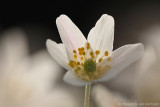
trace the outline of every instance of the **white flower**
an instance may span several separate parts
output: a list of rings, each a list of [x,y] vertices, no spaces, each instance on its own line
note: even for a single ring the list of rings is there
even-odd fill
[[[61,69],[50,57],[46,51],[41,51],[33,55],[28,55],[27,42],[25,38],[24,34],[21,30],[17,29],[13,29],[5,32],[3,36],[5,36],[1,39],[0,44],[0,97],[0,107],[54,107],[52,106],[59,107],[63,107],[61,106],[70,107],[77,107],[78,104],[75,99],[71,92],[65,89],[60,87],[58,89],[56,82],[60,73],[61,73]],[[63,99],[63,104],[62,102]]]
[[[114,77],[121,71],[133,62],[139,59],[143,52],[143,46],[141,43],[135,44],[126,45],[114,51],[113,51],[114,29],[114,21],[113,17],[106,14],[104,14],[97,22],[95,26],[91,30],[88,35],[88,38],[86,39],[76,25],[65,15],[61,15],[61,16],[57,18],[56,22],[59,32],[60,36],[62,40],[63,44],[58,44],[53,41],[49,40],[48,39],[46,44],[49,52],[54,59],[65,68],[68,70],[68,71],[64,77],[64,81],[73,85],[75,85],[79,86],[84,85],[89,82],[107,81]]]

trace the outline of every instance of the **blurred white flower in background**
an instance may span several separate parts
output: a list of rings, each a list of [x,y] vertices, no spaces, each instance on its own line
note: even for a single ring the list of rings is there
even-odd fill
[[[128,99],[119,93],[114,92],[109,90],[105,87],[101,85],[95,85],[92,90],[92,94],[93,98],[95,101],[98,107],[107,107],[105,106],[112,107],[136,107],[136,103],[135,105],[132,103],[135,103],[135,101],[130,102]]]
[[[29,54],[28,49],[28,45],[26,40],[25,35],[21,30],[15,28],[11,30],[7,31],[3,34],[3,38],[0,41],[0,107],[78,107],[78,105],[73,95],[68,91],[63,88],[56,86],[57,84],[58,77],[60,74],[62,69],[60,68],[58,64],[53,61],[45,50],[37,53],[31,56]]]
[[[160,62],[160,46],[159,48],[160,42],[160,24],[156,24],[158,25],[153,25],[145,30],[145,32],[144,30],[142,34],[141,32],[141,37],[142,35],[141,40],[145,45],[151,45],[154,49],[154,50],[156,53],[157,57],[159,60]]]
[[[160,106],[159,104],[160,102],[160,25],[155,25],[153,26],[152,26],[146,30],[145,31],[142,35],[141,41],[143,41],[146,46],[146,51],[144,56],[142,60],[141,66],[141,70],[143,74],[143,76],[140,80],[139,84],[137,84],[138,90],[137,88],[138,96],[138,97],[141,102],[157,104],[156,106]],[[150,106],[154,106],[156,105],[152,105]]]
[[[120,106],[117,104],[120,104],[120,102],[117,97],[116,99],[111,92],[106,88],[100,85],[97,85],[93,87],[91,95],[94,96],[91,98],[93,98],[98,106],[99,107],[107,107],[105,106],[112,107],[116,107]]]

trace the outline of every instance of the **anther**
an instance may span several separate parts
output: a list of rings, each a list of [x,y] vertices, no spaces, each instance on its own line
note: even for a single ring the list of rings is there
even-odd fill
[[[75,61],[71,60],[70,59],[69,63],[73,63]]]
[[[86,45],[87,50],[90,49],[90,43],[87,43],[87,47]]]
[[[77,72],[82,69],[79,67],[77,68],[73,71]]]
[[[84,51],[84,47],[82,47],[81,49],[82,53]]]
[[[72,50],[74,51],[72,52],[76,54],[76,50]]]
[[[80,65],[80,62],[77,62],[77,65]]]
[[[108,57],[107,61],[111,61],[111,57]]]
[[[105,51],[105,56],[108,56],[109,55],[108,51]]]
[[[84,66],[84,63],[81,63],[81,66]]]
[[[102,62],[103,58],[101,58],[100,57],[99,62]]]
[[[80,59],[83,60],[84,59],[81,55]]]
[[[78,48],[78,51],[81,51],[81,48]]]
[[[79,55],[82,55],[83,54],[82,51],[79,51]]]
[[[83,52],[83,56],[84,55],[87,53]]]
[[[91,50],[90,55],[93,56],[93,52]]]
[[[90,56],[93,58],[94,58],[94,55]]]
[[[75,65],[71,63],[68,63],[68,67],[69,65],[72,69],[73,67],[74,69]]]
[[[99,49],[98,51],[97,49],[95,52],[96,55],[99,55],[100,53]]]
[[[77,55],[74,55],[74,58],[77,59]]]

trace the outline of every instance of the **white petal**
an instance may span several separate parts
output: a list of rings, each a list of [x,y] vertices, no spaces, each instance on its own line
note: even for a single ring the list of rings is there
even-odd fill
[[[72,54],[72,51],[84,46],[86,41],[86,39],[82,33],[74,23],[65,15],[62,15],[56,19],[56,22],[59,33],[61,38],[64,45],[66,46],[69,58],[71,58],[73,57],[69,55]]]
[[[46,43],[47,48],[51,56],[62,66],[66,69],[70,69],[68,68],[68,64],[69,60],[68,59],[66,50],[64,45],[62,44],[57,44],[57,43],[53,41],[48,39]]]
[[[81,80],[77,77],[76,76],[73,71],[68,71],[65,75],[63,79],[64,79],[64,81],[72,85],[77,86],[84,86],[89,82],[83,82],[85,81]]]
[[[123,46],[114,51],[113,52],[112,54],[111,69],[105,74],[104,75],[101,79],[98,80],[100,81],[104,81],[109,80],[117,75],[121,71],[132,63],[137,60],[143,55],[144,49],[143,44],[139,43],[137,44],[132,44]]]
[[[88,41],[89,41],[91,45],[94,50],[99,50],[101,51],[101,55],[102,53],[103,55],[106,50],[110,52],[108,53],[111,53],[113,49],[114,33],[114,21],[113,17],[106,14],[102,15],[100,19],[97,22],[95,26],[95,27],[92,28],[88,35]]]

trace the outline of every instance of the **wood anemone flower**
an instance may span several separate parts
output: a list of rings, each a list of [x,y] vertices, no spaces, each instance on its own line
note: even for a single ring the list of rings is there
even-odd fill
[[[79,86],[83,86],[87,84],[88,83],[92,83],[96,82],[107,81],[111,79],[117,75],[121,71],[129,65],[140,58],[142,55],[144,50],[143,45],[144,44],[139,43],[135,44],[131,44],[123,46],[113,51],[114,31],[114,20],[112,16],[105,14],[101,16],[101,17],[97,22],[95,26],[90,31],[88,35],[88,36],[87,40],[82,33],[78,28],[66,15],[62,15],[57,18],[56,21],[59,33],[63,43],[57,44],[57,43],[53,41],[48,39],[46,43],[47,47],[48,50],[52,57],[62,66],[69,71],[64,75],[64,81],[73,85]]]

